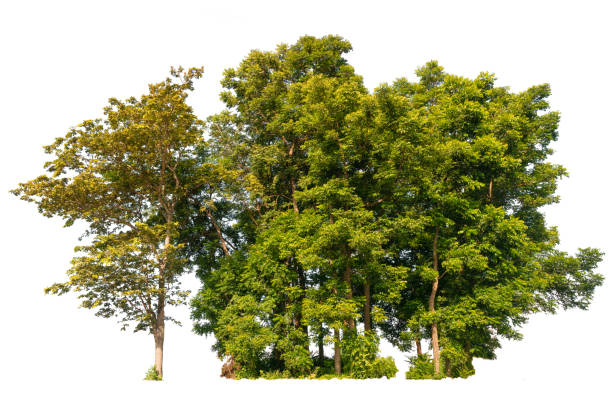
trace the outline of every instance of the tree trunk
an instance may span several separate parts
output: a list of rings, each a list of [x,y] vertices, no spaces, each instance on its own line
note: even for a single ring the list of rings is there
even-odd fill
[[[339,329],[335,327],[334,332],[334,366],[336,375],[340,375],[341,373],[341,359],[339,343],[340,343],[340,336]]]
[[[438,331],[438,327],[437,322],[433,322],[431,328],[431,332],[432,338],[431,338],[433,353],[434,374],[438,376],[440,369],[439,365],[440,355],[439,350]],[[437,275],[433,283],[428,305],[430,313],[435,311],[435,300],[438,288],[439,279]],[[438,226],[436,228],[433,240],[433,269],[438,272],[438,255],[437,251],[438,237]]]
[[[295,182],[293,177],[291,177],[290,182],[292,195],[291,196],[293,208],[294,211],[297,215],[299,212],[299,210],[296,197],[295,196],[296,187]]]
[[[155,348],[155,367],[160,378],[163,378],[163,348],[165,332],[165,289],[163,273],[160,277],[159,285],[160,291],[158,298],[158,306],[154,330]],[[166,267],[159,267],[163,270]]]
[[[438,337],[438,329],[437,322],[433,322],[431,327],[432,337],[433,360],[434,370],[434,375],[438,375],[440,371],[440,357]]]
[[[278,345],[274,345],[272,352],[273,364],[274,362],[273,367],[280,369],[282,369],[283,364],[281,357],[281,352],[278,347]]]
[[[157,327],[157,331],[154,333],[155,347],[155,368],[159,377],[163,379],[163,356],[164,334],[164,326],[162,321],[162,325]]]
[[[298,310],[296,316],[299,325],[307,338],[308,336],[308,325],[303,323],[302,322],[303,315],[302,314],[302,305],[305,297],[306,287],[306,278],[305,273],[303,267],[299,264],[297,264],[298,279],[298,283],[301,289],[301,293],[299,297],[299,301]],[[306,348],[308,351],[308,343],[306,343]]]
[[[219,239],[225,256],[228,257],[230,255],[227,244],[223,236],[220,228],[212,214],[212,212],[208,209],[206,209],[207,216],[208,216],[215,229]]]
[[[421,340],[418,338],[415,339],[417,354],[419,356],[423,355],[422,354]]]
[[[369,277],[366,281],[364,288],[365,301],[364,310],[364,330],[369,332],[372,328],[371,319],[371,289]]]
[[[350,264],[350,259],[349,261],[347,257],[347,261],[344,273],[344,280],[347,285],[347,299],[351,299],[353,298],[352,289],[352,283],[351,278],[352,270]],[[351,319],[347,320],[346,322],[348,326],[351,330],[355,330],[355,320],[351,318]]]
[[[170,231],[168,227],[164,243],[164,254],[161,262],[159,266],[159,274],[158,287],[159,291],[157,301],[157,308],[155,326],[153,330],[155,342],[155,367],[159,377],[163,379],[163,347],[165,332],[165,274],[168,258],[166,252],[170,245]],[[172,223],[172,213],[167,218],[168,223]]]
[[[488,202],[491,203],[492,203],[493,187],[493,178],[490,178],[490,180],[488,190]]]
[[[299,297],[298,311],[296,315],[297,323],[296,327],[300,327],[308,338],[308,327],[306,324],[302,324],[302,314],[301,309],[305,294],[306,284],[306,277],[302,265],[296,262],[296,265],[298,277],[298,284],[302,292]],[[291,190],[291,198],[294,212],[297,216],[299,214],[299,210],[296,197],[295,196],[296,188],[295,181],[293,177],[290,178]],[[289,156],[293,156],[293,152],[294,146],[292,145],[289,152]],[[305,345],[307,351],[309,349],[308,340]]]
[[[318,357],[319,365],[321,368],[324,364],[324,335],[322,331],[318,336]],[[321,332],[322,330],[322,324],[321,326]]]

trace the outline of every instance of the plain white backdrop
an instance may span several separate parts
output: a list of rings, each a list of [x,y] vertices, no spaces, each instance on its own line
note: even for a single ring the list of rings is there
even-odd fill
[[[205,66],[205,73],[190,101],[201,119],[222,109],[218,96],[223,69],[238,65],[251,49],[273,50],[278,43],[294,43],[300,35],[338,34],[349,40],[355,48],[347,57],[370,89],[403,76],[414,80],[413,70],[431,59],[437,59],[448,72],[474,78],[481,70],[496,73],[499,83],[517,91],[545,82],[552,84],[551,106],[563,114],[553,160],[564,165],[571,174],[559,186],[562,203],[546,208],[548,223],[559,226],[562,249],[571,252],[590,245],[608,253],[599,270],[610,280],[612,247],[610,243],[611,101],[610,11],[606,2],[522,1],[264,1],[4,1],[0,2],[0,157],[1,244],[0,273],[0,395],[4,398],[33,397],[234,397],[404,397],[428,395],[453,397],[582,396],[606,397],[612,356],[610,338],[612,294],[609,281],[599,288],[589,310],[534,316],[523,329],[524,341],[504,343],[496,361],[475,360],[476,375],[466,380],[404,381],[405,356],[384,344],[383,353],[394,355],[400,371],[394,380],[356,381],[229,381],[218,377],[221,363],[210,350],[212,340],[192,334],[188,308],[172,310],[184,327],[168,327],[165,346],[164,383],[142,382],[145,371],[153,362],[153,338],[143,333],[122,332],[114,321],[96,318],[91,311],[79,309],[75,296],[44,296],[43,288],[63,280],[83,225],[63,230],[61,220],[41,217],[33,206],[7,193],[19,183],[41,175],[45,156],[41,148],[83,120],[100,117],[108,97],[138,96],[147,90],[147,84],[165,79],[171,66]],[[185,277],[185,285],[195,291],[200,285],[193,277]]]

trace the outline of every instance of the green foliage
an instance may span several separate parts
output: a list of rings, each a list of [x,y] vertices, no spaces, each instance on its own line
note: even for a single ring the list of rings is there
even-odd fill
[[[369,376],[366,378],[379,378],[386,377],[387,379],[394,378],[398,371],[398,369],[393,358],[390,356],[386,357],[377,357],[373,363],[371,367],[371,371],[367,375]]]
[[[455,346],[449,345],[444,347],[440,356],[442,366],[441,371],[437,376],[434,372],[434,365],[430,354],[425,354],[409,357],[408,361],[410,365],[410,369],[405,373],[406,379],[439,379],[447,377],[455,378],[459,377],[463,378],[467,378],[475,373],[470,355],[461,348]]]
[[[245,375],[306,377],[314,375],[371,378],[394,374],[392,362],[378,357],[378,332],[401,349],[410,350],[416,340],[439,341],[431,361],[422,356],[414,359],[409,378],[465,377],[473,373],[472,358],[494,358],[502,338],[521,339],[519,329],[530,313],[575,307],[586,308],[603,278],[593,270],[603,254],[587,248],[574,257],[554,250],[558,240],[555,229],[547,226],[540,207],[559,201],[555,193],[558,180],[567,174],[562,166],[547,162],[551,143],[557,139],[558,113],[548,111],[549,85],[538,85],[518,94],[496,85],[494,75],[483,72],[473,80],[449,74],[433,60],[417,70],[417,83],[404,78],[382,85],[370,94],[343,55],[352,48],[348,42],[338,36],[303,37],[292,45],[281,45],[273,52],[252,51],[237,68],[228,69],[222,82],[227,110],[209,119],[210,147],[222,174],[230,202],[249,216],[237,248],[215,267],[200,268],[203,287],[192,304],[197,333],[215,333],[218,355],[239,357]],[[308,348],[312,344],[332,346],[340,364],[313,356]],[[356,333],[361,323],[366,333]]]
[[[378,378],[385,377],[390,378],[394,377],[398,370],[393,359],[390,357],[382,358],[377,356],[379,344],[379,338],[373,332],[369,331],[364,334],[351,333],[344,336],[342,340],[341,345],[343,370],[346,375],[357,379]]]
[[[421,355],[410,357],[408,360],[411,366],[409,370],[405,373],[406,379],[434,379],[434,368],[432,360],[430,355],[426,354],[421,354]]]
[[[60,216],[68,227],[78,220],[85,222],[87,229],[84,236],[92,236],[91,244],[77,247],[67,281],[50,286],[44,292],[59,295],[72,291],[77,293],[84,308],[95,309],[97,315],[103,317],[117,316],[123,328],[133,323],[135,331],[143,330],[155,334],[156,343],[163,342],[164,322],[173,319],[166,314],[166,306],[183,304],[189,292],[180,289],[178,278],[193,265],[182,233],[185,225],[183,206],[192,195],[210,186],[202,157],[205,145],[202,135],[202,124],[186,101],[189,92],[193,90],[195,81],[203,75],[202,67],[187,70],[171,68],[171,76],[160,83],[149,85],[149,92],[139,98],[131,97],[123,101],[112,97],[104,111],[104,118],[84,121],[43,149],[52,157],[45,165],[46,173],[33,180],[21,184],[12,193],[27,201],[37,204],[39,212],[48,217]]]
[[[252,50],[236,68],[226,69],[222,82],[225,110],[202,123],[185,101],[202,69],[171,70],[172,77],[150,86],[148,95],[123,101],[111,98],[103,119],[85,121],[44,149],[54,158],[45,165],[47,174],[20,185],[13,193],[36,204],[44,216],[62,216],[67,226],[84,219],[93,238],[90,244],[78,247],[67,281],[49,286],[47,293],[77,292],[83,306],[103,317],[119,316],[122,325],[163,335],[166,305],[182,305],[189,294],[178,286],[179,276],[195,267],[203,286],[191,301],[195,333],[215,335],[217,356],[228,359],[223,374],[231,378],[391,378],[398,371],[392,359],[378,356],[381,336],[404,351],[429,339],[433,354],[410,358],[409,379],[464,377],[474,374],[473,357],[493,359],[503,339],[521,339],[520,329],[531,313],[571,308],[586,309],[604,278],[595,271],[604,254],[589,247],[572,256],[556,249],[559,239],[555,228],[547,225],[542,207],[560,201],[555,190],[566,169],[549,161],[560,115],[548,110],[549,85],[537,85],[517,94],[495,84],[495,76],[485,72],[472,79],[449,74],[434,60],[416,70],[417,82],[401,78],[370,93],[345,57],[351,43],[338,36],[302,37],[293,45],[281,44],[273,51]],[[334,348],[334,360],[324,357],[324,347]]]
[[[441,363],[444,367],[444,375],[447,377],[458,378],[456,377],[466,378],[476,373],[472,364],[471,354],[466,352],[465,349],[454,343],[449,343],[444,346],[440,357]]]
[[[225,351],[233,356],[235,360],[241,367],[236,374],[239,378],[250,378],[260,376],[259,370],[265,362],[264,357],[266,348],[273,344],[276,338],[271,328],[263,326],[258,322],[258,318],[263,317],[263,312],[267,311],[264,304],[260,304],[251,296],[235,297],[222,313],[219,320],[219,326],[215,332],[219,340],[223,342]]]
[[[314,362],[310,355],[310,353],[304,346],[294,345],[289,345],[288,349],[283,350],[283,345],[279,345],[282,352],[281,358],[284,364],[284,367],[291,377],[301,377],[310,375],[312,372]]]
[[[260,378],[271,380],[278,379],[287,379],[292,377],[290,372],[291,371],[287,370],[282,371],[278,370],[267,371],[261,370],[260,373]]]
[[[178,288],[177,277],[189,268],[188,260],[180,255],[184,244],[178,242],[176,214],[179,201],[198,185],[197,148],[202,145],[202,125],[185,101],[194,81],[202,76],[202,69],[193,68],[186,72],[181,68],[171,70],[172,77],[149,87],[149,93],[139,99],[132,97],[124,101],[112,98],[104,111],[105,119],[87,120],[44,149],[54,158],[45,164],[48,173],[21,185],[13,193],[26,201],[35,202],[43,216],[61,216],[68,226],[81,219],[89,225],[86,234],[94,236],[92,245],[75,248],[82,256],[74,257],[67,282],[53,285],[44,292],[61,295],[71,290],[78,292],[84,308],[97,308],[97,315],[104,317],[120,315],[124,329],[129,322],[136,322],[136,330],[154,330],[156,317],[166,304],[175,305],[183,303],[188,293]]]
[[[252,51],[238,68],[227,70],[222,85],[226,90],[221,96],[228,110],[209,119],[210,143],[219,165],[223,165],[224,185],[241,188],[229,193],[229,198],[250,215],[247,240],[240,242],[241,249],[231,254],[215,268],[198,271],[204,286],[193,301],[196,332],[215,333],[218,356],[232,355],[241,365],[242,376],[281,376],[302,377],[335,372],[309,353],[310,342],[324,340],[326,344],[341,345],[332,336],[363,318],[362,309],[366,306],[365,287],[368,280],[384,281],[376,294],[389,299],[398,299],[402,268],[389,267],[381,262],[385,237],[373,213],[367,210],[351,182],[357,176],[356,163],[361,156],[356,128],[362,100],[367,99],[367,92],[361,79],[342,56],[352,46],[337,35],[318,38],[306,36],[293,45],[280,45],[275,52]],[[379,372],[387,373],[387,363],[376,360],[377,343],[369,352],[366,366],[355,357],[357,375],[365,376],[376,362]],[[381,309],[369,301],[370,322],[381,322],[384,318]],[[363,287],[359,293],[353,293],[353,287]]]
[[[145,375],[144,380],[151,381],[161,381],[162,379],[162,377],[158,374],[156,369],[154,365],[147,370],[147,371]]]

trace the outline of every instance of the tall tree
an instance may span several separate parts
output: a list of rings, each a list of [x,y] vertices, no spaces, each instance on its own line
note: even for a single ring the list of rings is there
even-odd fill
[[[54,158],[45,164],[46,174],[20,185],[12,192],[25,200],[36,203],[40,212],[47,217],[58,216],[66,220],[65,227],[80,219],[89,225],[85,234],[93,236],[91,244],[77,247],[79,255],[73,259],[68,281],[51,285],[45,292],[59,295],[72,291],[77,292],[84,308],[96,309],[96,315],[104,317],[118,316],[125,329],[130,322],[135,322],[135,331],[144,330],[152,334],[155,342],[155,367],[159,376],[163,375],[163,350],[166,320],[173,320],[166,312],[166,306],[183,304],[189,292],[180,289],[177,278],[190,267],[189,258],[185,256],[184,245],[178,240],[181,220],[177,212],[188,196],[201,188],[206,176],[197,157],[202,150],[202,124],[186,101],[189,92],[193,90],[194,81],[202,76],[203,68],[193,68],[186,71],[172,68],[170,77],[159,83],[149,85],[149,93],[122,101],[111,97],[102,119],[85,121],[44,149]]]
[[[302,321],[301,307],[307,283],[306,272],[293,251],[280,253],[273,250],[279,242],[278,238],[282,231],[265,233],[272,226],[282,227],[273,220],[278,216],[287,222],[294,222],[301,209],[296,194],[298,182],[306,171],[304,144],[309,138],[309,132],[300,128],[300,101],[298,97],[301,85],[313,75],[318,75],[349,78],[354,72],[341,55],[350,49],[350,44],[341,38],[332,35],[320,39],[305,36],[292,46],[280,45],[275,52],[252,51],[236,69],[228,69],[222,82],[225,92],[220,96],[227,106],[227,111],[212,117],[210,127],[212,146],[216,151],[220,164],[226,167],[226,179],[231,187],[242,187],[228,193],[234,202],[239,204],[252,223],[242,225],[248,230],[257,231],[256,236],[261,238],[255,247],[235,256],[258,270],[265,264],[271,269],[253,277],[274,276],[269,273],[277,269],[291,294],[285,298],[285,293],[279,291],[278,281],[257,285],[262,288],[274,284],[273,292],[247,293],[256,297],[277,298],[272,310],[277,317],[262,318],[271,324],[274,318],[278,337],[297,329],[296,336],[308,352],[308,328]],[[199,272],[205,286],[194,302],[194,316],[196,320],[196,331],[207,332],[219,325],[216,320],[229,303],[247,292],[242,292],[239,285],[221,295],[213,295],[215,285],[221,281],[212,275],[230,271],[225,266],[216,271]],[[251,254],[268,257],[264,263],[256,264],[247,260]],[[280,347],[286,346],[276,341],[274,353],[277,363],[282,361]],[[226,303],[216,311],[217,306],[210,306],[213,297],[217,298],[215,303]],[[280,320],[292,320],[286,326]],[[288,244],[287,249],[296,247]]]
[[[545,99],[550,93],[547,85],[536,86],[522,93],[512,94],[505,88],[494,88],[494,76],[484,73],[473,80],[447,74],[436,62],[430,62],[416,72],[420,82],[412,83],[400,78],[391,88],[383,87],[377,92],[384,120],[396,118],[386,135],[391,136],[388,160],[382,169],[387,175],[405,177],[405,190],[398,217],[397,262],[408,262],[413,272],[401,306],[391,313],[400,320],[384,329],[399,342],[402,320],[409,329],[408,338],[420,339],[424,328],[428,328],[433,352],[433,374],[454,376],[472,373],[471,357],[493,358],[501,337],[516,339],[521,337],[517,329],[534,311],[554,309],[562,300],[557,291],[579,277],[583,283],[575,293],[579,299],[568,306],[588,303],[595,287],[601,284],[601,277],[592,270],[602,255],[596,250],[581,250],[579,258],[552,256],[560,267],[550,268],[547,260],[558,241],[554,229],[547,228],[540,207],[559,200],[554,194],[558,179],[566,173],[561,166],[548,163],[549,145],[557,136],[558,114],[544,112],[548,106]],[[404,215],[413,215],[412,222],[406,224]],[[565,281],[558,287],[551,281]],[[442,358],[446,364],[443,371],[440,364]]]
[[[318,38],[304,36],[293,45],[280,45],[275,52],[252,51],[237,69],[228,69],[222,84],[228,90],[221,95],[229,110],[211,118],[212,146],[218,150],[219,163],[227,165],[232,179],[240,182],[245,192],[230,194],[247,208],[255,226],[252,242],[218,270],[202,275],[203,288],[194,301],[195,330],[205,333],[214,332],[219,341],[216,346],[221,355],[229,354],[240,358],[243,375],[255,375],[268,364],[272,369],[289,371],[293,376],[308,373],[314,363],[310,360],[309,343],[311,337],[318,345],[318,362],[322,365],[324,338],[333,331],[336,373],[341,373],[340,332],[355,329],[363,301],[352,294],[366,280],[364,270],[373,268],[381,254],[370,248],[363,250],[359,246],[380,246],[381,237],[375,228],[371,215],[364,209],[358,196],[352,193],[350,178],[357,172],[352,159],[356,150],[349,138],[350,115],[359,110],[362,97],[368,95],[360,78],[342,55],[352,48],[348,42],[337,36]],[[266,359],[266,347],[271,348],[270,359]],[[249,330],[254,339],[244,339]]]

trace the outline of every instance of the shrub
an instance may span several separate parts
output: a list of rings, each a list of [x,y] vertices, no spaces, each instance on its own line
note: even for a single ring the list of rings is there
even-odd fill
[[[410,369],[406,373],[406,379],[434,379],[434,366],[428,354],[422,354],[420,355],[408,358],[408,361],[411,365]]]
[[[291,378],[291,376],[288,370],[284,370],[284,371],[279,370],[263,371],[263,369],[260,373],[260,378],[272,380],[273,379],[286,379]]]
[[[391,356],[387,357],[379,357],[373,362],[369,378],[380,378],[385,377],[388,379],[395,377],[395,376],[398,371],[398,369],[393,358]]]
[[[353,378],[361,379],[386,377],[390,378],[394,377],[398,370],[392,357],[381,358],[377,356],[379,343],[379,338],[374,334],[366,331],[363,335],[357,334],[348,335],[343,339],[341,344],[342,352],[343,370],[345,374]]]
[[[450,342],[445,345],[444,349],[441,353],[441,369],[444,364],[443,371],[447,377],[458,378],[456,377],[467,378],[475,373],[472,363],[472,359],[465,349],[455,343]]]
[[[144,380],[151,381],[161,381],[162,379],[158,374],[156,369],[154,365],[147,370],[147,371],[145,375]]]

